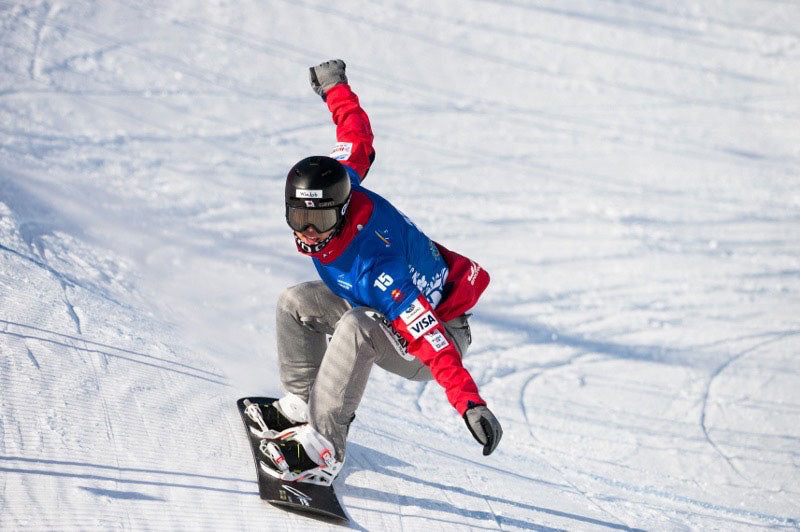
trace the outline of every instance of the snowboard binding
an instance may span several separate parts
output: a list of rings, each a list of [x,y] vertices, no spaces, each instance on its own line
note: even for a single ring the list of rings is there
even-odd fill
[[[330,486],[342,468],[343,463],[335,459],[330,443],[321,435],[309,425],[304,425],[298,428],[290,428],[280,433],[277,438],[261,440],[259,447],[261,458],[259,465],[262,471],[280,480]]]
[[[307,424],[308,414],[308,408],[305,402],[299,397],[293,394],[288,394],[282,398],[265,405],[261,406],[246,399],[244,401],[245,408],[244,413],[256,426],[249,426],[249,430],[257,437],[261,439],[274,439],[287,429]]]
[[[333,457],[332,444],[308,424],[308,406],[301,398],[293,394],[288,394],[281,399],[265,404],[254,403],[247,399],[243,400],[244,414],[253,423],[248,425],[250,431],[259,441],[259,466],[262,471],[280,480],[292,482],[301,482],[327,486],[331,485],[343,465]]]

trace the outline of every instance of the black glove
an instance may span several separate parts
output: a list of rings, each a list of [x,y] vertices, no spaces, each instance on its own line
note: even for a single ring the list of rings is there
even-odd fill
[[[344,61],[338,59],[324,62],[316,66],[310,68],[310,80],[313,90],[325,100],[325,93],[331,88],[339,84],[348,83],[345,71],[346,66]]]
[[[474,405],[470,402],[468,407],[463,416],[468,428],[477,441],[484,446],[483,455],[486,456],[492,453],[497,446],[502,436],[502,429],[498,420],[486,406],[480,405]]]

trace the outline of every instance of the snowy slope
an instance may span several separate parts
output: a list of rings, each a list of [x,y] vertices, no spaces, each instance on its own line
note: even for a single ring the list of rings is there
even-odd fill
[[[251,459],[234,401],[245,394],[280,394],[274,349],[274,302],[284,287],[316,276],[309,262],[297,254],[283,220],[282,193],[285,171],[302,156],[327,153],[335,138],[328,112],[307,84],[307,66],[341,56],[376,132],[377,160],[365,184],[395,202],[430,236],[480,261],[494,279],[472,318],[474,341],[465,361],[506,431],[497,453],[485,459],[437,385],[409,383],[376,369],[351,432],[348,461],[336,487],[356,529],[735,529],[800,527],[800,6],[783,0],[570,0],[384,1],[97,2],[55,1],[0,2],[0,529],[326,529],[333,525],[277,510],[259,500]]]

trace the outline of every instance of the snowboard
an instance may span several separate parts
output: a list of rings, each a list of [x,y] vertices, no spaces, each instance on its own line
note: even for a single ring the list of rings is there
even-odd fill
[[[348,519],[340,504],[332,486],[326,486],[300,482],[291,482],[280,480],[266,472],[261,468],[268,468],[267,464],[262,464],[262,455],[259,447],[262,439],[258,434],[262,429],[245,412],[249,404],[256,405],[261,411],[263,417],[263,407],[272,403],[277,399],[264,397],[247,397],[237,400],[237,405],[245,427],[256,467],[260,497],[273,505],[290,510],[313,515],[347,523]]]

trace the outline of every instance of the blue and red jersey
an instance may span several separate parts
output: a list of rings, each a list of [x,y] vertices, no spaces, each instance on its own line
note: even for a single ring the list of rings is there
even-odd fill
[[[472,404],[484,404],[474,381],[462,364],[458,351],[446,335],[443,323],[460,316],[475,304],[489,282],[489,275],[478,264],[433,242],[388,201],[361,185],[374,159],[373,136],[368,117],[348,84],[340,84],[326,91],[326,101],[337,129],[337,143],[331,155],[345,165],[351,180],[352,196],[343,228],[321,252],[309,253],[321,278],[332,291],[355,306],[366,306],[380,311],[408,343],[407,350],[428,366],[437,382],[444,387],[449,401],[462,414]]]

